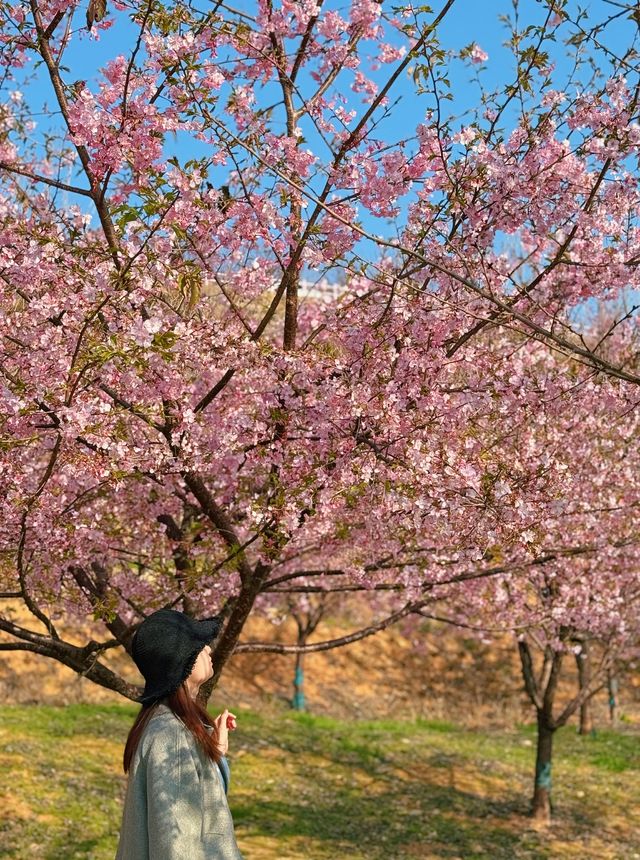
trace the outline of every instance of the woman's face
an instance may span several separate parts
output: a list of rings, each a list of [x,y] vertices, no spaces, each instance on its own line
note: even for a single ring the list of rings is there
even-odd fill
[[[200,686],[213,676],[213,668],[211,658],[211,647],[207,644],[199,654],[192,670],[186,681],[188,688],[194,690],[196,694]]]

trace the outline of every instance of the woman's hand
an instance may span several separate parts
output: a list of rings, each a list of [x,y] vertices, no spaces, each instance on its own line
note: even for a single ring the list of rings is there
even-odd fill
[[[217,735],[217,745],[222,755],[226,755],[228,751],[228,732],[236,729],[237,721],[235,716],[226,709],[218,716],[213,720]]]

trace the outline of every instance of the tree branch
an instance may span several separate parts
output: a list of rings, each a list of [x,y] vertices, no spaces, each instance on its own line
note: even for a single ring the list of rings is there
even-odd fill
[[[242,543],[236,533],[231,521],[221,507],[217,504],[200,476],[192,472],[183,472],[182,476],[186,485],[197,500],[203,512],[212,522],[227,545],[232,551],[235,565],[240,575],[241,581],[245,584],[250,581],[254,572],[243,552],[236,552]]]
[[[278,643],[253,642],[241,643],[237,645],[234,653],[258,652],[277,653],[308,653],[328,650],[353,643],[383,630],[410,614],[417,612],[422,606],[426,605],[427,601],[407,603],[402,609],[388,616],[381,621],[348,635],[325,641],[302,646],[296,645],[286,645]]]
[[[49,28],[45,28],[39,8],[36,0],[30,0],[30,5],[37,33],[39,52],[43,59],[63,117],[70,135],[74,135],[70,118],[68,102],[64,90],[64,84],[60,76],[58,66],[53,56],[49,42]],[[90,186],[91,194],[115,267],[118,271],[121,267],[118,243],[112,221],[107,207],[101,195],[100,187],[91,167],[91,161],[87,148],[80,144],[74,144]]]
[[[51,178],[30,172],[26,168],[3,161],[0,161],[0,168],[8,172],[23,176],[35,182],[43,183],[61,190],[92,198],[93,196],[91,190],[67,184]]]
[[[536,682],[532,656],[528,643],[524,640],[518,640],[518,648],[520,656],[523,678],[526,691],[531,701],[539,711],[543,708],[543,703],[539,688]]]

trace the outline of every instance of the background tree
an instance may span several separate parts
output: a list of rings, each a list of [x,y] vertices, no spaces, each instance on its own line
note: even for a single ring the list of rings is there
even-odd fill
[[[591,648],[589,639],[585,637],[577,637],[576,641],[578,645],[575,656],[578,675],[578,689],[582,690],[589,687],[591,680]],[[587,698],[582,703],[579,710],[579,726],[578,730],[581,735],[587,735],[596,732],[591,709],[591,699]]]
[[[290,601],[290,613],[296,623],[297,633],[296,643],[299,648],[295,655],[295,661],[292,702],[292,707],[296,710],[306,710],[306,705],[304,686],[304,659],[305,655],[304,648],[308,641],[309,637],[313,635],[322,619],[326,615],[328,606],[326,593],[295,602]]]

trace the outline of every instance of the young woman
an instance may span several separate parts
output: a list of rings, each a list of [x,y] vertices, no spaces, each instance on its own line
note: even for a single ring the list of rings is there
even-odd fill
[[[124,771],[129,774],[119,843],[116,860],[242,860],[235,838],[233,824],[226,796],[230,773],[225,757],[228,746],[228,730],[235,728],[235,717],[226,710],[211,723],[208,712],[195,701],[199,687],[213,675],[210,644],[221,627],[218,617],[198,622],[175,610],[159,610],[146,618],[137,630],[132,643],[132,656],[145,680],[142,707],[129,733],[124,752]]]

